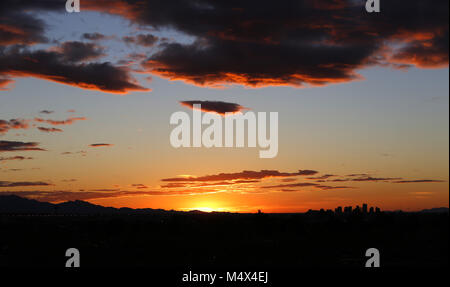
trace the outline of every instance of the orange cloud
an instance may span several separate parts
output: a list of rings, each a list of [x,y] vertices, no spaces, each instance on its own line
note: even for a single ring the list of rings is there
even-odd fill
[[[48,124],[57,126],[58,125],[70,125],[77,121],[83,121],[88,119],[84,117],[72,117],[74,118],[69,118],[65,120],[54,120],[38,118],[35,118],[34,121],[42,123],[46,123]]]

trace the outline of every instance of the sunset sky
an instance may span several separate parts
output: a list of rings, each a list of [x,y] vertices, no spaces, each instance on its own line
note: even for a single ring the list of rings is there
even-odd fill
[[[58,202],[79,199],[106,206],[187,210],[193,209],[241,212],[296,212],[366,203],[387,210],[416,210],[449,205],[449,137],[448,0],[382,1],[382,13],[367,14],[364,1],[349,0],[245,1],[182,1],[175,6],[165,1],[81,0],[81,13],[66,13],[65,0],[19,1],[0,1],[0,194],[15,194],[44,201]],[[171,114],[178,111],[193,112],[181,101],[218,101],[244,107],[254,112],[279,112],[279,150],[276,158],[259,159],[259,148],[173,148],[169,142]]]

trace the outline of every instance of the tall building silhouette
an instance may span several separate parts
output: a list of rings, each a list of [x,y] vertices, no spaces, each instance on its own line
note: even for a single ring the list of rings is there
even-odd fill
[[[365,203],[364,203],[362,208],[362,212],[365,214],[367,214],[368,210],[368,205]]]

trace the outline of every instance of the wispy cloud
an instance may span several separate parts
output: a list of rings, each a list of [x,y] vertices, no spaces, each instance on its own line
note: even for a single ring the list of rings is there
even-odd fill
[[[38,186],[48,186],[52,185],[52,184],[45,182],[37,181],[39,182],[26,182],[28,181],[22,182],[14,182],[4,181],[0,181],[0,188],[10,187],[8,188],[15,187],[19,187]]]
[[[55,128],[39,127],[38,126],[38,130],[42,131],[43,132],[49,133],[56,132],[63,132],[63,130],[61,129]]]
[[[0,162],[3,161],[17,160],[19,161],[26,160],[30,160],[34,159],[31,157],[17,156],[13,156],[11,157],[0,157]]]
[[[88,119],[84,117],[73,117],[65,120],[55,120],[49,119],[35,118],[34,121],[41,123],[46,123],[52,125],[58,126],[59,125],[70,125],[76,122],[77,121],[84,121]]]
[[[418,180],[407,180],[395,181],[392,183],[437,183],[446,182],[442,180],[425,179],[420,179]]]
[[[0,152],[4,152],[25,151],[44,151],[46,150],[39,147],[39,143],[35,142],[31,142],[11,141],[0,141]]]
[[[245,171],[234,173],[222,173],[213,175],[209,175],[197,177],[184,177],[166,178],[161,180],[168,182],[192,181],[210,181],[231,180],[235,180],[246,179],[244,180],[253,179],[260,179],[274,177],[289,177],[307,175],[313,175],[319,172],[312,170],[300,170],[297,172],[290,173],[288,172],[281,172],[277,170],[262,170],[260,171]]]

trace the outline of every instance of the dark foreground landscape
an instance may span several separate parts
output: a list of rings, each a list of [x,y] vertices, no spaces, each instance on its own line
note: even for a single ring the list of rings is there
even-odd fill
[[[413,213],[395,212],[361,213],[310,212],[302,214],[245,214],[181,212],[145,209],[141,210],[106,208],[79,201],[56,205],[29,200],[14,196],[0,196],[0,267],[63,268],[66,262],[65,251],[69,248],[77,248],[81,255],[81,266],[85,268],[142,267],[181,269],[196,268],[222,268],[235,270],[241,268],[257,270],[287,268],[363,268],[366,262],[365,251],[373,247],[380,251],[381,266],[387,268],[406,267],[417,268],[448,267],[449,221],[448,208]]]

